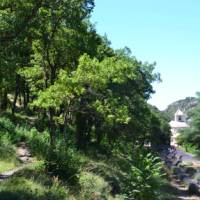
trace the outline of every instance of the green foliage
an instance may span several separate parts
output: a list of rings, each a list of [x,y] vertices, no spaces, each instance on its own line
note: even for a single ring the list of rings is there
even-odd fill
[[[166,110],[163,111],[163,112],[167,117],[169,121],[174,119],[174,113],[179,109],[183,110],[186,114],[190,117],[192,110],[195,109],[195,108],[197,104],[197,98],[193,97],[186,97],[185,99],[179,100],[175,102],[174,102],[168,106]]]
[[[80,195],[78,198],[79,199],[86,199],[90,200],[95,199],[108,199],[108,197],[110,194],[110,189],[109,185],[103,178],[92,173],[85,172],[80,175],[80,184],[81,188]]]
[[[129,176],[129,181],[128,188],[126,185],[126,192],[128,196],[128,199],[135,199],[142,200],[155,199],[160,197],[158,195],[157,197],[160,181],[163,175],[161,171],[163,166],[159,158],[155,157],[151,154],[149,153],[145,153],[141,151],[139,151],[134,155],[133,160],[134,158],[134,164],[131,168],[131,170]]]
[[[63,186],[61,184],[56,178],[52,179],[44,175],[42,176],[38,176],[39,172],[38,170],[34,168],[34,172],[33,170],[26,169],[20,172],[20,174],[17,174],[8,180],[4,181],[0,186],[0,199],[9,200],[28,200],[26,199],[35,200],[43,199],[56,200],[62,200],[73,199],[73,197],[69,195],[67,189]],[[41,171],[40,171],[40,173],[45,173]]]
[[[0,173],[3,172],[13,169],[18,166],[19,166],[20,163],[19,162],[17,159],[16,154],[16,149],[11,140],[11,137],[8,131],[10,128],[10,130],[14,129],[13,124],[6,118],[0,118]]]
[[[84,177],[81,173],[81,181],[87,179],[94,179],[92,183],[88,180],[84,182],[88,182],[85,187],[89,184],[91,184],[90,190],[88,191],[93,191],[94,187],[96,192],[97,190],[105,188],[104,194],[108,195],[108,191],[110,191],[112,195],[120,195],[124,197],[121,199],[140,199],[144,200],[153,199],[160,199],[160,190],[164,183],[162,182],[164,179],[163,167],[163,163],[161,163],[160,159],[156,157],[152,154],[145,150],[139,150],[138,148],[137,153],[134,149],[132,156],[127,157],[126,155],[120,154],[113,155],[108,159],[103,159],[100,156],[99,159],[92,162],[87,162],[84,171],[88,172]],[[99,181],[96,185],[96,179]]]
[[[11,158],[15,157],[15,148],[11,141],[11,138],[14,132],[14,126],[12,122],[8,119],[5,117],[1,117],[0,120],[0,158],[2,159]],[[11,132],[12,134],[10,134]]]
[[[12,160],[11,158],[7,159],[7,158],[4,160],[1,159],[0,164],[0,173],[1,173],[14,169],[19,166],[19,162],[16,161],[18,160]]]
[[[114,51],[110,46],[108,39],[97,34],[94,26],[89,23],[89,16],[94,6],[94,2],[86,0],[75,1],[71,0],[66,0],[57,2],[51,1],[47,3],[28,1],[24,1],[23,3],[15,2],[14,10],[8,0],[2,4],[0,10],[2,21],[1,34],[4,39],[3,45],[5,54],[1,55],[2,67],[6,63],[13,67],[9,69],[11,80],[6,76],[5,81],[2,83],[4,90],[1,96],[7,98],[7,93],[15,94],[12,109],[14,114],[17,100],[26,107],[28,103],[32,112],[36,111],[40,119],[49,125],[41,128],[49,128],[50,142],[55,147],[56,133],[60,126],[63,126],[66,141],[67,139],[67,129],[72,126],[77,128],[77,142],[79,146],[86,146],[79,143],[91,143],[92,139],[100,143],[107,138],[113,138],[120,141],[122,137],[129,141],[131,136],[135,141],[139,139],[142,143],[147,136],[153,134],[148,131],[150,122],[149,117],[149,112],[146,101],[153,92],[152,83],[160,80],[160,75],[153,72],[156,63],[150,64],[141,62],[131,55],[130,49],[126,48]],[[117,129],[119,133],[115,135],[113,133]],[[2,77],[6,72],[2,70]],[[122,128],[126,133],[121,133]],[[33,13],[29,16],[25,13]],[[11,47],[6,44],[12,43]],[[93,137],[91,131],[94,130]]]
[[[5,0],[0,3],[0,105],[1,111],[11,107],[12,113],[11,120],[0,118],[1,145],[0,152],[5,158],[5,148],[10,157],[13,153],[14,149],[12,145],[22,141],[26,142],[32,154],[40,159],[44,159],[46,173],[71,184],[77,184],[82,166],[80,159],[80,154],[84,154],[92,149],[94,158],[98,152],[104,153],[103,157],[111,157],[113,153],[124,153],[129,158],[137,143],[142,147],[146,141],[150,141],[154,145],[167,143],[169,139],[169,128],[161,114],[149,107],[147,101],[153,92],[152,82],[160,81],[160,75],[154,72],[155,63],[151,64],[139,61],[133,56],[129,48],[115,50],[110,47],[110,43],[106,36],[102,37],[97,32],[94,26],[90,22],[89,18],[94,6],[94,0],[68,0],[56,1],[26,0],[22,1],[12,0]],[[137,154],[133,160],[138,158],[138,163],[126,161],[123,166],[120,162],[114,167],[120,171],[120,174],[115,173],[106,165],[108,170],[116,175],[111,177],[102,169],[103,179],[97,174],[86,174],[80,178],[83,194],[82,198],[87,198],[90,193],[92,199],[109,199],[112,192],[109,187],[113,185],[106,178],[112,178],[120,189],[124,188],[124,194],[142,199],[144,196],[138,196],[137,190],[147,194],[151,199],[158,186],[154,180],[158,178],[159,166],[151,155],[147,155],[140,151],[141,157]],[[27,185],[27,194],[24,194],[20,186],[12,193],[18,193],[17,198],[54,199],[64,199],[66,195],[59,181],[54,184],[51,189],[45,189],[34,180],[21,179],[23,185]],[[120,177],[124,177],[122,183],[118,184]],[[121,192],[113,187],[116,195]],[[95,190],[91,189],[93,181],[95,185]],[[75,149],[81,150],[78,154]],[[11,123],[13,118],[16,123]],[[15,182],[20,184],[20,179]],[[38,189],[39,195],[35,194]],[[130,187],[126,187],[129,183]]]
[[[42,133],[37,131],[37,129],[29,127],[28,125],[19,125],[15,126],[15,125],[10,119],[5,117],[1,117],[0,120],[0,134],[1,132],[0,139],[1,143],[0,148],[1,156],[8,157],[12,158],[12,155],[15,155],[15,148],[13,144],[16,144],[22,141],[26,141],[33,155],[38,156],[38,158],[44,158],[47,153],[49,146],[48,142],[49,140],[49,136],[48,132],[44,132]],[[3,155],[6,154],[5,156]]]
[[[84,200],[96,198],[105,199],[125,199],[129,199],[137,197],[137,199],[144,199],[153,198],[153,195],[159,197],[159,192],[160,184],[158,184],[161,178],[161,168],[162,166],[158,159],[145,151],[134,150],[132,156],[121,155],[116,150],[116,156],[111,154],[108,157],[104,154],[100,155],[95,147],[93,156],[95,160],[93,161],[88,157],[75,151],[70,148],[66,149],[63,145],[62,139],[58,145],[53,156],[49,154],[48,133],[40,133],[34,128],[29,130],[29,127],[16,126],[9,120],[5,118],[4,121],[8,121],[10,127],[14,127],[14,131],[10,132],[10,138],[6,139],[17,142],[16,138],[20,138],[25,140],[30,149],[32,154],[44,160],[44,164],[37,167],[30,167],[26,170],[21,172],[1,186],[0,187],[0,192],[4,197],[13,199],[12,198],[13,193],[18,199],[29,198],[38,199],[40,198],[61,199],[66,197],[66,190],[58,180],[60,179],[77,189],[76,196],[71,198]],[[22,187],[26,187],[26,192],[22,191]],[[17,182],[21,186],[15,187],[14,186]],[[55,177],[52,182],[50,177]],[[48,168],[48,174],[45,173]],[[115,198],[111,196],[115,194]],[[12,134],[16,136],[12,137]]]
[[[198,103],[196,107],[195,107],[191,113],[191,119],[190,128],[189,128],[182,130],[180,135],[178,139],[178,142],[183,145],[185,145],[189,144],[197,148],[198,149],[200,149],[200,117],[199,112],[200,114],[200,104],[198,100]]]
[[[46,155],[45,162],[45,166],[51,176],[55,176],[72,184],[74,184],[78,182],[78,177],[80,170],[81,165],[78,154],[75,154],[75,152],[73,150],[67,149],[60,147],[61,148],[57,148],[57,150],[53,152],[49,151],[49,155]]]
[[[150,138],[151,144],[155,147],[158,145],[168,145],[170,144],[171,132],[169,124],[166,116],[161,112],[157,109],[153,107],[150,107],[151,111],[150,134]]]
[[[8,138],[8,136],[4,135],[5,136],[1,136],[0,139],[0,158],[3,159],[12,159],[14,157],[15,159],[15,148]]]
[[[33,128],[29,130],[26,129],[28,128],[20,128],[18,129],[17,130],[18,134],[18,138],[20,138],[25,139],[25,140],[33,155],[37,156],[39,158],[44,158],[48,153],[49,146],[48,142],[49,140],[49,136],[48,132],[41,132],[43,133],[38,132],[35,128]]]

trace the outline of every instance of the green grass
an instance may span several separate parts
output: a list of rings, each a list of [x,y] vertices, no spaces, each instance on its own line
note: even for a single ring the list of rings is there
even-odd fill
[[[62,175],[67,174],[65,178],[60,180],[56,177],[53,177],[48,174],[45,167],[46,162],[38,162],[31,164],[8,179],[0,184],[0,200],[27,200],[25,199],[34,200],[44,199],[51,200],[63,200],[67,199],[72,200],[121,200],[130,199],[127,192],[132,192],[137,185],[133,187],[131,184],[135,183],[139,185],[138,181],[133,178],[132,182],[130,185],[130,174],[134,174],[133,166],[135,162],[131,157],[125,157],[116,153],[110,154],[100,153],[100,151],[96,151],[96,146],[95,149],[91,149],[88,153],[81,153],[69,148],[67,152],[61,151],[58,152],[58,156],[56,160],[57,168]],[[39,159],[44,160],[48,152],[49,133],[45,131],[40,133],[35,127],[30,128],[29,124],[18,124],[16,127],[11,119],[10,121],[7,117],[0,117],[0,122],[5,128],[0,129],[2,135],[0,138],[0,158],[2,165],[0,162],[0,170],[5,171],[12,169],[15,165],[16,153],[16,144],[21,141],[25,141],[32,155]],[[71,182],[73,176],[77,176],[77,181]],[[145,167],[149,163],[142,163],[143,157],[140,161]],[[8,157],[12,161],[3,161]],[[76,168],[77,162],[78,164],[78,170],[72,171]],[[146,158],[146,162],[154,162]],[[140,175],[137,176],[143,179],[146,179]],[[141,167],[136,165],[139,169]],[[142,169],[148,171],[148,169]],[[153,188],[156,189],[157,186]]]
[[[0,173],[13,169],[19,166],[20,164],[16,156],[16,149],[15,145],[12,144],[9,140],[7,135],[1,135],[0,140]]]
[[[118,195],[111,195],[112,191],[111,183],[116,187],[120,186],[121,182],[125,181],[126,174],[123,174],[120,168],[117,167],[115,162],[119,162],[115,159],[109,160],[105,160],[93,161],[87,158],[89,162],[81,171],[79,178],[79,184],[72,187],[66,183],[60,181],[55,177],[51,177],[45,172],[44,165],[43,161],[38,162],[31,164],[24,169],[18,172],[10,178],[0,184],[0,200],[38,200],[42,199],[55,200],[99,200],[97,199],[106,200],[125,200],[125,197]],[[175,200],[172,194],[167,194],[171,189],[167,182],[162,191],[162,200]]]
[[[45,171],[44,166],[42,160],[41,162],[37,162],[30,165],[24,169],[18,172],[14,175],[0,184],[0,200],[39,200],[43,199],[54,200],[99,200],[124,200],[123,196],[116,196],[114,197],[110,194],[111,188],[108,183],[100,174],[98,175],[88,171],[83,170],[80,175],[80,181],[78,185],[71,187],[67,183],[59,181],[57,177],[50,177]]]
[[[15,161],[1,160],[0,161],[0,173],[11,170],[17,167],[18,166],[20,166],[18,165],[20,164]]]
[[[47,175],[45,175],[44,169],[40,166],[42,166],[41,163],[35,163],[27,167],[19,172],[18,172],[10,178],[0,183],[0,200],[28,200],[26,199],[33,200],[47,199],[50,200],[66,200],[70,199],[73,200],[74,198],[69,193],[67,188],[59,182],[57,178],[51,178]]]
[[[190,144],[183,144],[180,148],[186,152],[192,154],[196,156],[200,156],[200,150],[199,150],[194,146],[193,146]]]

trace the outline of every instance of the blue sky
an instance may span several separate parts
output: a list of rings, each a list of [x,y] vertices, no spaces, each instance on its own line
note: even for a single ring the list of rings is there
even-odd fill
[[[122,48],[126,46],[130,47],[134,56],[136,56],[138,60],[147,61],[151,63],[156,61],[157,65],[155,71],[161,73],[162,83],[154,84],[156,92],[149,101],[151,104],[155,105],[160,109],[165,109],[167,105],[177,100],[190,96],[195,96],[195,92],[200,91],[200,11],[200,0],[125,0],[96,0],[96,6],[92,15],[92,22],[96,24],[97,31],[102,35],[106,33],[109,39],[112,43],[112,48]]]

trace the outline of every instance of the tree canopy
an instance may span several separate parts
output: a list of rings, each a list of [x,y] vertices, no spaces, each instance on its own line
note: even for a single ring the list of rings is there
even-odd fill
[[[51,151],[56,149],[57,140],[61,134],[67,147],[72,139],[78,149],[84,150],[93,144],[109,146],[111,148],[118,146],[118,148],[125,147],[129,150],[133,149],[136,143],[143,146],[146,140],[155,144],[160,143],[167,143],[169,139],[169,128],[166,124],[165,120],[161,120],[160,114],[150,107],[146,101],[154,94],[152,83],[160,80],[160,75],[154,72],[155,63],[151,64],[137,60],[127,47],[117,50],[110,47],[110,43],[106,36],[99,35],[89,18],[94,7],[94,0],[17,0],[3,0],[0,4],[0,84],[1,88],[0,93],[1,112],[11,108],[13,116],[18,108],[36,117],[44,123],[39,129],[49,129]],[[162,137],[162,142],[154,139],[158,137]]]

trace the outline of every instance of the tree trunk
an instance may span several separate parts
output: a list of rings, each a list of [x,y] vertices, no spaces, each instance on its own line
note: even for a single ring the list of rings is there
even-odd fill
[[[95,126],[95,127],[96,141],[98,146],[100,146],[103,136],[102,133],[100,126],[100,124],[98,121]]]
[[[2,95],[1,104],[1,110],[6,110],[8,105],[7,91],[5,90],[4,90]]]
[[[12,115],[14,115],[15,114],[16,106],[17,99],[20,91],[20,77],[18,74],[16,77],[16,84],[15,93],[12,109]]]
[[[25,106],[27,106],[30,100],[29,92],[29,88],[26,84],[26,101],[27,105]]]
[[[54,115],[54,110],[50,108],[49,111],[49,126],[50,142],[50,146],[48,151],[46,167],[48,171],[49,173],[50,171],[50,173],[54,171],[56,166],[56,137],[55,132],[56,134],[56,129],[55,124],[53,119]]]
[[[65,143],[66,147],[67,145],[68,138],[67,133],[67,124],[68,126],[67,122],[68,124],[67,113],[65,113],[64,118],[64,129],[63,131]]]
[[[86,124],[84,116],[83,117],[82,113],[78,112],[80,113],[77,113],[76,117],[77,135],[77,148],[80,149],[85,149],[86,143],[84,135],[86,126]]]
[[[55,112],[51,107],[49,110],[49,126],[50,140],[50,148],[55,149],[56,141],[56,133],[55,135],[56,128],[55,123],[53,117],[55,116]]]
[[[22,105],[22,96],[20,92],[19,94],[19,102],[20,108]]]
[[[25,81],[23,83],[22,93],[23,91],[23,105],[24,109],[27,109],[27,87]]]

